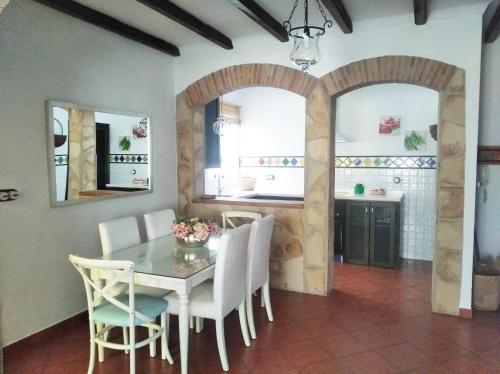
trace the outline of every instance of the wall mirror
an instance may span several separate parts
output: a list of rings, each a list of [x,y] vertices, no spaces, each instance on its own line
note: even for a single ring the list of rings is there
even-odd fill
[[[47,101],[48,157],[50,180],[50,200],[53,207],[107,198],[111,198],[151,192],[151,167],[150,163],[151,145],[150,139],[151,135],[150,120],[147,115],[92,108],[63,102]]]

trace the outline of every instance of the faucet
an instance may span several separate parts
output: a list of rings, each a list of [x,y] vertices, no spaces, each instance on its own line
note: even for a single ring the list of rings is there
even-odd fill
[[[222,193],[222,188],[221,179],[224,179],[224,175],[220,174],[216,174],[215,176],[217,179],[217,184],[218,186],[217,195],[219,195],[219,197]]]

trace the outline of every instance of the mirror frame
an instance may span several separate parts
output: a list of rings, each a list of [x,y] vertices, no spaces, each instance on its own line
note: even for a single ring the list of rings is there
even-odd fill
[[[150,115],[146,115],[142,113],[131,112],[106,108],[94,107],[67,102],[54,100],[46,100],[47,145],[49,189],[49,201],[51,207],[60,207],[78,204],[95,202],[105,200],[149,194],[153,193],[152,158],[152,137],[153,133],[151,124],[152,120]],[[57,199],[56,174],[54,162],[55,152],[53,117],[53,108],[58,106],[61,107],[72,107],[80,109],[111,114],[124,115],[147,118],[148,120],[148,135],[149,139],[148,146],[149,159],[148,162],[149,184],[149,189],[142,191],[133,191],[106,196],[98,196],[80,199],[59,201]],[[69,132],[68,134],[68,143],[69,141]]]

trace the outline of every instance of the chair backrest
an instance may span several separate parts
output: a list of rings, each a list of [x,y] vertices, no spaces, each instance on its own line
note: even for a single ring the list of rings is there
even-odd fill
[[[141,243],[137,219],[132,216],[123,218],[99,224],[99,229],[103,254],[104,255],[108,255],[115,251],[137,245]]]
[[[158,211],[152,212],[144,215],[145,224],[148,240],[154,240],[160,237],[168,235],[172,232],[172,226],[176,218],[174,211],[171,209],[164,209]]]
[[[217,312],[223,317],[240,304],[244,300],[245,294],[246,278],[247,256],[248,241],[250,232],[250,225],[246,224],[235,229],[224,233],[221,238],[215,267],[214,284],[214,301]]]
[[[226,211],[221,213],[222,217],[223,228],[227,228],[228,225],[233,228],[234,228],[238,226],[229,218],[246,218],[255,220],[258,219],[262,218],[262,215],[258,213],[253,212],[241,211]]]
[[[247,283],[247,292],[252,293],[263,286],[269,279],[269,262],[271,242],[275,217],[272,213],[261,219],[252,222],[248,248]]]
[[[150,318],[135,310],[134,271],[134,263],[130,261],[100,260],[83,258],[75,255],[69,255],[69,260],[83,278],[87,298],[89,317],[92,321],[94,308],[105,300],[113,304],[130,315],[130,326],[134,325],[135,319],[139,319],[145,322],[151,322]],[[97,283],[91,279],[90,274],[91,269],[99,269],[113,271],[113,278],[108,280],[104,283]],[[128,283],[128,305],[116,299],[116,287],[124,283]]]

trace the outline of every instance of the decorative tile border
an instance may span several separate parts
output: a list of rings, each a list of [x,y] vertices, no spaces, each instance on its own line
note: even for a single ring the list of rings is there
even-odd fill
[[[335,168],[379,168],[402,169],[436,169],[437,163],[436,156],[337,156],[335,159]],[[260,157],[240,157],[240,167],[304,167],[304,156],[288,156],[274,157],[262,156]],[[500,156],[500,148],[499,150],[499,158]],[[500,157],[498,161],[500,164]]]
[[[149,156],[148,154],[110,154],[109,157],[109,163],[124,164],[148,164]]]
[[[56,167],[59,166],[66,166],[68,163],[68,155],[66,154],[57,154],[55,155],[54,156],[54,163]]]
[[[262,156],[260,157],[240,157],[240,167],[304,167],[304,156]]]
[[[335,168],[379,168],[402,169],[436,169],[437,163],[436,156],[337,156],[335,159]]]
[[[500,164],[500,146],[482,146],[478,147],[478,163],[481,164]]]

